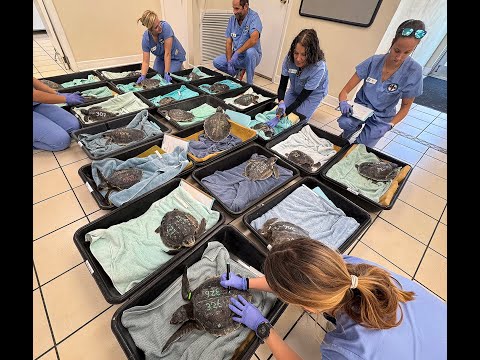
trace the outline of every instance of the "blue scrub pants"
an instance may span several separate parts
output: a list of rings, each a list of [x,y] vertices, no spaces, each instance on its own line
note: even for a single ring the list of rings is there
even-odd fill
[[[163,57],[156,56],[156,57],[153,68],[156,72],[164,76],[165,65]],[[182,70],[182,67],[183,61],[171,59],[170,72],[176,72]]]
[[[240,54],[237,60],[233,65],[237,73],[242,69],[246,69],[247,81],[248,84],[253,84],[253,79],[256,66],[260,63],[262,55],[253,48],[249,48],[244,52]],[[217,56],[213,61],[215,68],[223,72],[228,73],[227,68],[227,63],[226,54]]]
[[[303,115],[305,115],[306,118],[299,123],[307,123],[311,117],[313,113],[320,104],[324,97],[324,95],[320,93],[318,94],[314,94],[312,93],[302,102],[298,108],[294,111]],[[298,95],[294,94],[290,89],[286,92],[284,100],[286,107],[287,107],[295,101]]]
[[[79,122],[74,115],[56,105],[48,104],[38,104],[33,106],[33,148],[51,151],[58,151],[63,150],[69,147],[71,141],[70,134],[71,132],[80,128]]]
[[[374,114],[365,121],[365,125],[355,141],[355,143],[362,144],[373,148],[379,140],[383,137],[385,133],[392,129],[392,127],[389,122],[393,117],[379,119],[379,118]],[[337,120],[339,127],[343,129],[342,137],[347,139],[362,125],[362,121],[359,120],[352,117],[347,117],[343,115]]]

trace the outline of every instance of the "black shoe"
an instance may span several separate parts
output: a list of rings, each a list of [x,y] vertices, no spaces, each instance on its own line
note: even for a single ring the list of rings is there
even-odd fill
[[[352,138],[352,136],[356,134],[357,136],[359,135],[355,133],[359,132],[362,128],[362,124],[361,124],[359,125],[358,125],[356,129],[348,136],[344,136],[345,132],[345,131],[342,132],[340,136],[345,139],[348,140],[351,138]]]

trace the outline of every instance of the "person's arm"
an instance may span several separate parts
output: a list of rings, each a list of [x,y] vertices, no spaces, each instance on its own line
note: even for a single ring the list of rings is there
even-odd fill
[[[148,52],[144,51],[143,54],[142,64],[141,71],[141,75],[146,76],[148,71],[150,60],[150,52]]]
[[[401,106],[399,111],[398,112],[392,119],[390,123],[392,127],[398,123],[403,120],[403,118],[407,115],[414,100],[414,98],[403,98],[401,102]]]
[[[361,79],[357,74],[356,71],[346,84],[339,94],[338,97],[339,102],[347,100],[348,94],[352,89],[360,83]]]
[[[40,91],[52,94],[56,94],[57,92],[41,81],[33,77],[33,86],[36,90],[40,90]]]
[[[264,277],[250,278],[249,279],[249,289],[254,289],[263,291],[268,292],[272,292],[272,291],[267,282],[265,277],[263,276]]]
[[[290,77],[283,75],[281,75],[281,77],[279,85],[277,92],[277,97],[279,101],[279,102],[284,100],[284,99],[289,78]]]
[[[256,45],[260,37],[260,33],[258,31],[254,31],[250,36],[248,40],[238,49],[235,51],[239,54]]]
[[[270,349],[275,359],[280,360],[301,360],[302,358],[292,349],[289,346],[279,335],[274,328],[271,328],[269,336],[265,340],[265,342]]]
[[[313,91],[314,90],[308,90],[304,88],[300,93],[298,97],[296,98],[294,102],[287,107],[285,113],[287,115],[298,108],[308,97]]]
[[[227,61],[230,61],[231,58],[233,53],[233,41],[231,37],[226,38],[225,51]]]
[[[171,59],[171,53],[173,42],[173,37],[170,37],[164,40],[164,69],[165,73],[170,73]]]
[[[55,93],[51,93],[40,90],[33,89],[33,101],[41,103],[50,104],[58,104],[65,103],[66,101],[66,96],[64,95],[59,95]]]

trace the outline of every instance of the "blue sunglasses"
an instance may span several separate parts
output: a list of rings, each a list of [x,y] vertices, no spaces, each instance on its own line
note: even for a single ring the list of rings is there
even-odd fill
[[[403,28],[401,32],[401,35],[405,37],[407,37],[414,33],[414,37],[417,39],[421,39],[425,36],[427,32],[425,30],[419,29],[414,31],[414,29],[412,28]]]

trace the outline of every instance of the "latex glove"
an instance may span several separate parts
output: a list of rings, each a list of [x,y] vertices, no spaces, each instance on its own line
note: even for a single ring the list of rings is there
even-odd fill
[[[256,307],[245,299],[240,295],[238,295],[238,300],[232,297],[230,298],[231,304],[229,304],[229,308],[236,314],[240,317],[232,317],[233,321],[239,322],[245,325],[249,328],[256,332],[259,324],[263,322],[269,322]]]
[[[228,62],[227,63],[227,73],[232,76],[235,76],[236,74],[236,72],[235,67],[234,67],[232,62],[230,61]]]
[[[220,285],[226,288],[229,286],[236,289],[241,290],[247,290],[247,283],[246,278],[244,278],[230,271],[229,276],[229,280],[226,280],[226,273],[223,273],[220,278]]]
[[[348,117],[353,114],[353,109],[351,105],[345,100],[344,101],[340,101],[339,106],[340,104],[340,110],[342,114]]]
[[[272,128],[276,126],[280,120],[281,119],[277,116],[274,117],[274,118],[270,120],[265,123],[266,125],[272,127]]]
[[[166,73],[165,71],[164,76],[165,81],[166,81],[170,83],[172,82],[172,79],[169,73],[167,71]]]
[[[84,103],[85,101],[84,97],[81,94],[80,96],[80,92],[77,92],[73,93],[62,93],[62,95],[64,95],[66,99],[66,103],[69,105],[76,105]]]
[[[236,52],[234,52],[230,60],[230,61],[232,64],[236,63],[236,62],[238,59],[239,54]]]
[[[286,111],[286,107],[285,102],[283,102],[283,101],[279,103],[277,109],[277,117],[281,118],[281,117],[285,116]],[[282,112],[280,113],[280,109]],[[279,116],[279,112],[280,114]]]
[[[146,79],[146,75],[141,75],[136,82],[136,84],[138,84],[142,82],[142,81]]]

